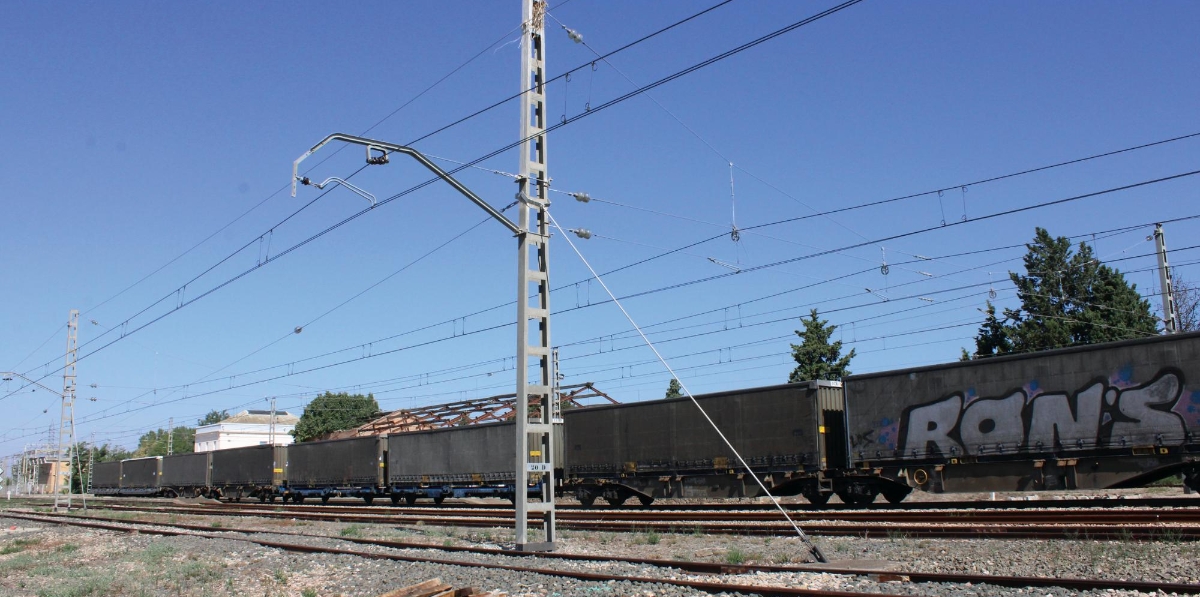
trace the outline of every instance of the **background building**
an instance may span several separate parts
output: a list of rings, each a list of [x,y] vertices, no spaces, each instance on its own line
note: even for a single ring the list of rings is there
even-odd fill
[[[293,443],[293,438],[290,434],[299,420],[296,416],[284,411],[276,411],[273,416],[271,410],[245,410],[214,424],[203,426],[196,428],[194,452],[205,452],[223,449],[266,444],[285,445]]]

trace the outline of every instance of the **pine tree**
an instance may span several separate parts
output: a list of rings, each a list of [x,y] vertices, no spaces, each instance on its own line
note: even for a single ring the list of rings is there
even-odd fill
[[[816,309],[812,309],[809,318],[801,320],[805,330],[796,330],[796,334],[803,340],[800,345],[792,344],[793,357],[798,365],[789,376],[788,383],[813,380],[840,380],[851,373],[848,369],[849,362],[856,354],[853,349],[845,356],[841,357],[842,341],[830,342],[831,335],[837,328],[833,325],[829,325],[827,320],[820,320]]]
[[[1149,336],[1158,333],[1157,320],[1151,312],[1149,304],[1118,270],[1103,264],[1095,258],[1092,247],[1081,242],[1075,251],[1068,237],[1052,237],[1047,230],[1039,227],[1024,259],[1025,275],[1010,271],[1010,278],[1016,287],[1021,306],[1017,309],[1005,309],[1003,320],[997,319],[994,308],[989,302],[987,316],[976,337],[976,358],[1012,352],[1028,352]]]
[[[985,321],[981,326],[976,337],[976,350],[973,358],[983,358],[991,356],[1011,353],[1013,349],[1012,343],[1009,337],[1009,330],[1002,321],[997,318],[995,306],[988,300]],[[964,349],[964,360],[970,360]]]
[[[669,383],[664,399],[678,398],[682,396],[682,387],[680,383],[676,378],[673,378]]]

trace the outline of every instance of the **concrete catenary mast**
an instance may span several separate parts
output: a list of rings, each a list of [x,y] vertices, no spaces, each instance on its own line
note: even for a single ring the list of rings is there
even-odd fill
[[[517,335],[516,396],[516,477],[515,482],[516,550],[521,551],[545,551],[554,549],[555,535],[554,479],[554,425],[561,425],[559,405],[552,390],[555,377],[551,358],[548,266],[549,219],[547,214],[550,179],[547,171],[545,59],[544,26],[546,3],[539,0],[523,0],[522,16],[520,102],[521,140],[519,166],[519,229],[528,232],[519,238]],[[541,512],[543,519],[543,542],[529,542],[527,520],[529,512]],[[529,503],[526,488],[532,475],[540,475],[543,489],[541,503]],[[531,420],[529,402],[531,395],[540,397],[541,406]],[[537,361],[532,382],[528,378],[530,361]],[[528,304],[531,293],[535,298],[535,305]]]

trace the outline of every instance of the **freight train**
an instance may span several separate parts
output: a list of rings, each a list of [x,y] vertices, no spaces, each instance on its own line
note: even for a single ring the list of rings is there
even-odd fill
[[[754,497],[760,493],[759,480],[776,495],[801,495],[818,505],[836,495],[845,503],[868,504],[881,495],[894,504],[916,489],[934,492],[1040,490],[1137,486],[1178,474],[1190,488],[1200,490],[1200,332],[846,377],[842,382],[815,381],[709,394],[694,397],[747,461],[744,469],[688,397],[566,410],[554,439],[556,496],[571,495],[587,506],[602,498],[613,506],[634,498],[647,505],[657,497]],[[95,494],[194,496],[294,501],[347,496],[412,504],[420,498],[440,503],[447,497],[514,497],[515,424],[489,424],[279,446],[260,446],[96,464],[92,483]],[[534,498],[543,495],[538,475],[526,490]]]

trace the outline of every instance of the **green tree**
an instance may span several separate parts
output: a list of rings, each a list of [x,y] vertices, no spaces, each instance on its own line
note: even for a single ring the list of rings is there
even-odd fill
[[[161,428],[144,434],[139,438],[139,445],[133,452],[132,457],[167,456],[169,446],[174,454],[193,453],[195,438],[195,429],[190,427],[176,427],[170,431]],[[173,435],[173,439],[168,446],[168,439]]]
[[[90,475],[90,466],[95,463],[125,460],[132,457],[132,453],[118,446],[112,446],[107,443],[99,446],[93,446],[86,442],[79,442],[78,447],[78,460],[72,464],[72,487],[74,493],[83,493],[86,488],[86,476]]]
[[[988,300],[987,305],[985,321],[980,327],[976,339],[976,350],[974,355],[968,355],[964,348],[964,361],[972,358],[984,358],[1013,352],[1013,346],[1009,336],[1009,329],[1001,319],[997,318],[995,306]]]
[[[351,395],[344,392],[335,394],[327,391],[308,404],[294,429],[291,433],[298,442],[310,441],[319,438],[335,431],[357,427],[371,420],[380,414],[378,405],[372,394],[364,396],[360,394]]]
[[[682,387],[678,379],[673,378],[669,383],[664,399],[678,398],[682,396]]]
[[[1151,312],[1149,302],[1139,295],[1134,284],[1127,282],[1119,271],[1101,263],[1096,259],[1090,246],[1081,242],[1075,250],[1067,237],[1052,237],[1045,229],[1038,227],[1033,242],[1026,245],[1028,250],[1024,259],[1025,275],[1010,271],[1010,278],[1016,287],[1021,306],[1017,309],[1004,309],[1004,321],[999,320],[990,304],[987,317],[976,338],[976,358],[1011,352],[1029,352],[1148,336],[1158,333],[1157,320]]]
[[[841,356],[842,341],[830,342],[831,335],[837,328],[833,325],[829,325],[827,320],[819,320],[817,309],[812,309],[809,318],[801,320],[805,330],[796,330],[796,334],[803,340],[800,345],[792,344],[791,347],[797,366],[789,376],[788,383],[813,380],[840,380],[851,373],[848,369],[849,363],[856,353],[853,349],[845,356]]]
[[[229,417],[228,411],[224,410],[219,411],[215,410],[211,410],[204,418],[197,420],[197,427],[215,424]]]

